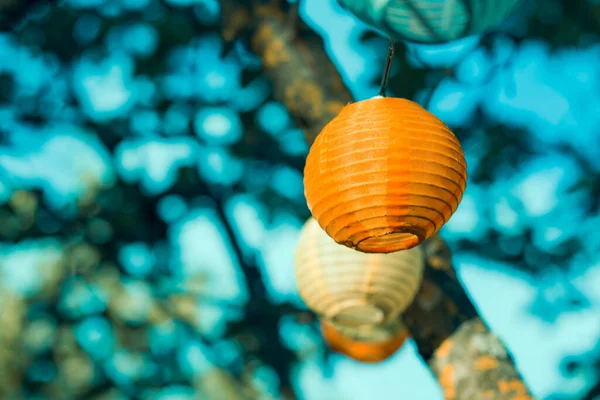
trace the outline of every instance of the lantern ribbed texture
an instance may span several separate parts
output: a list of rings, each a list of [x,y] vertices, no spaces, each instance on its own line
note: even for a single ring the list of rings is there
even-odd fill
[[[448,41],[485,31],[494,28],[504,20],[521,0],[339,0],[340,4],[355,14],[358,18],[371,25],[386,32],[396,38],[425,43],[436,43]]]
[[[409,336],[408,331],[399,317],[382,326],[372,326],[346,327],[324,320],[320,320],[321,331],[326,343],[332,350],[345,355],[358,361],[374,363],[383,361],[388,358],[400,348]]]
[[[414,247],[436,233],[449,219],[458,207],[466,187],[467,175],[464,154],[459,141],[443,122],[415,102],[398,98],[377,97],[347,105],[320,133],[311,147],[304,171],[305,196],[311,213],[321,226],[336,242],[363,252],[374,253],[387,253]]]
[[[421,284],[424,265],[424,258],[420,247],[406,251],[389,254],[365,254],[337,244],[321,229],[315,220],[310,218],[302,229],[295,256],[296,279],[300,295],[308,307],[320,317],[342,325],[369,325],[382,324],[394,318],[411,304]]]

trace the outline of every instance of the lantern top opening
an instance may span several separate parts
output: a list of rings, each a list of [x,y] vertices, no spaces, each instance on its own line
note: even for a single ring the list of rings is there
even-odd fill
[[[394,104],[403,104],[403,106],[413,108],[411,109],[417,108],[421,109],[430,113],[426,110],[419,104],[409,99],[398,97],[393,97],[377,95],[376,96],[347,104],[342,110],[341,113],[354,109],[355,107],[359,107],[368,103],[377,102],[388,103],[383,105],[386,106]]]

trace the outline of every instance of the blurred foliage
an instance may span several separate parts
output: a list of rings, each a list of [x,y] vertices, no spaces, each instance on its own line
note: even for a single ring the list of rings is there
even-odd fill
[[[208,0],[65,0],[59,3],[18,2],[2,10],[0,48],[0,397],[8,399],[189,399],[335,398],[335,391],[311,390],[307,361],[325,359],[328,353],[312,319],[297,296],[289,270],[297,232],[309,214],[302,193],[302,170],[308,147],[299,124],[272,94],[272,82],[264,76],[261,62],[242,37],[227,44],[220,39],[220,3]],[[541,281],[530,311],[550,324],[565,312],[592,307],[599,300],[588,297],[572,282],[593,267],[599,268],[600,123],[600,3],[581,0],[529,0],[493,34],[434,47],[399,43],[389,91],[421,102],[453,128],[465,147],[471,181],[460,209],[442,232],[456,256],[476,254],[482,266],[493,269],[497,262]],[[388,42],[355,21],[347,29],[324,35],[325,47],[356,99],[374,95]],[[598,351],[565,359],[565,374],[577,377],[578,386],[556,394],[576,399],[599,378]],[[318,11],[313,2],[311,15],[300,14],[310,29]]]

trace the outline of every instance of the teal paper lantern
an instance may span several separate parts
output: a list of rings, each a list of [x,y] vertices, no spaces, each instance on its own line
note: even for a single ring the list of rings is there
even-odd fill
[[[390,35],[395,39],[405,40],[424,43],[440,43],[483,32],[493,28],[504,20],[521,0],[338,0],[341,5],[353,13],[361,20]]]

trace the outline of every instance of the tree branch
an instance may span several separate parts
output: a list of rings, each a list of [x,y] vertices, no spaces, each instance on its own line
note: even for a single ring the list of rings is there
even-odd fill
[[[455,332],[462,323],[477,317],[477,312],[459,281],[452,266],[450,249],[437,234],[422,244],[426,257],[426,267],[422,286],[413,303],[404,314],[404,319],[411,332],[413,338],[416,342],[421,356],[426,360],[430,360],[435,350],[449,337]]]
[[[445,399],[534,400],[516,369],[513,360],[505,347],[498,337],[492,333],[488,329],[479,318],[473,318],[463,323],[452,336],[445,340],[435,353],[428,364],[441,385]]]
[[[283,102],[300,127],[304,129],[307,142],[312,143],[319,132],[330,120],[334,118],[345,105],[353,100],[351,95],[345,87],[336,69],[323,49],[323,42],[316,34],[306,37],[300,37],[298,28],[289,22],[289,18],[282,8],[281,1],[258,2],[250,7],[242,5],[234,0],[221,0],[221,9],[228,10],[224,15],[223,24],[223,36],[226,41],[234,40],[240,34],[249,35],[252,50],[262,58],[264,72],[273,80],[275,98]]]
[[[405,314],[405,322],[418,346],[420,354],[428,363],[443,388],[446,399],[504,399],[521,400],[532,399],[518,372],[508,351],[498,338],[486,328],[452,268],[450,251],[442,239],[437,236],[422,244],[428,260],[422,287],[415,301]],[[229,10],[223,20],[223,35],[226,40],[232,40],[239,35],[250,35],[253,51],[261,57],[266,74],[274,81],[274,97],[283,102],[301,127],[305,129],[307,141],[310,145],[318,133],[353,98],[344,86],[336,69],[325,52],[321,42],[296,35],[286,22],[286,15],[279,0],[245,7],[233,0],[221,0],[222,10]]]

